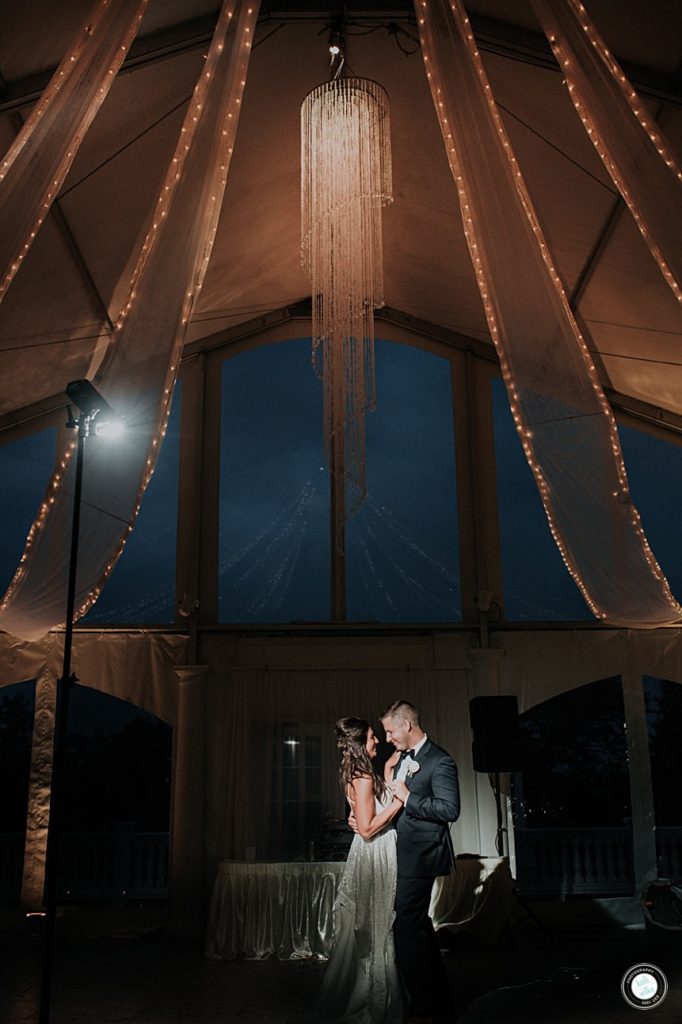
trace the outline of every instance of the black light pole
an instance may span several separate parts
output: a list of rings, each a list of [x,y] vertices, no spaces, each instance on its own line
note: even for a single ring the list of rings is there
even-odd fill
[[[74,420],[70,410],[66,426],[78,431],[68,583],[62,677],[57,681],[50,804],[46,847],[44,902],[45,908],[43,953],[39,1013],[39,1024],[49,1024],[55,938],[55,931],[59,869],[59,851],[64,794],[64,753],[66,742],[70,695],[76,678],[71,672],[71,665],[81,504],[85,442],[97,417],[99,423],[114,421],[121,422],[106,401],[88,380],[76,380],[67,385],[66,393],[79,409],[78,418]]]

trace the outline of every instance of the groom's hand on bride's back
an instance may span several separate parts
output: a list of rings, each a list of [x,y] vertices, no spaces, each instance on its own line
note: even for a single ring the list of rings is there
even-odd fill
[[[351,811],[348,818],[348,824],[351,829],[357,834],[359,831],[356,820],[355,815],[353,811]]]

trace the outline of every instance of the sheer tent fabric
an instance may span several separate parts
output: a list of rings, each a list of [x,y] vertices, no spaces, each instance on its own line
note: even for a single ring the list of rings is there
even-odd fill
[[[466,13],[459,0],[415,0],[424,63],[451,170],[457,186],[464,229],[490,331],[497,350],[515,422],[546,511],[552,532],[566,565],[595,616],[623,626],[653,626],[678,622],[682,613],[650,549],[630,494],[614,419],[586,345],[572,313],[491,92]]]
[[[259,3],[225,2],[142,246],[107,353],[94,381],[115,411],[126,418],[127,432],[115,445],[93,434],[87,443],[76,594],[76,617],[82,616],[92,604],[114,566],[133,527],[142,496],[152,474],[167,421],[179,358],[191,313],[200,290],[210,256],[235,138]],[[25,639],[35,639],[64,620],[71,520],[74,441],[66,441],[36,521],[31,529],[22,561],[0,607],[0,627]]]
[[[465,156],[466,145],[477,145],[476,138],[465,138],[459,158],[467,164],[468,181],[476,180],[476,190],[486,197],[474,211],[473,264],[480,267],[479,281],[484,289],[490,320],[501,357],[511,402],[560,549],[596,615],[631,625],[655,625],[678,620],[680,609],[670,594],[644,538],[630,496],[615,431],[595,370],[568,313],[566,298],[555,287],[549,255],[530,215],[526,213],[524,193],[505,151],[497,153],[498,162],[488,164],[488,152],[481,141],[476,157]],[[54,393],[73,377],[94,376],[102,349],[106,350],[101,376],[94,381],[114,407],[139,423],[140,431],[135,444],[128,438],[123,449],[97,454],[100,442],[93,440],[87,451],[86,488],[94,461],[105,463],[112,482],[105,494],[123,489],[113,483],[124,476],[125,452],[133,452],[141,468],[123,500],[107,505],[94,490],[85,499],[106,509],[110,519],[103,531],[106,556],[102,555],[102,540],[84,543],[82,563],[95,564],[94,581],[81,581],[79,603],[83,611],[110,570],[132,521],[154,462],[169,398],[177,359],[168,353],[178,351],[171,326],[168,346],[149,341],[157,329],[152,322],[160,311],[154,311],[148,324],[139,309],[130,309],[111,340],[112,331],[92,316],[93,307],[63,244],[49,246],[45,243],[50,231],[58,233],[55,224],[46,223],[27,262],[2,305],[3,422],[10,432],[18,409],[20,424],[36,422],[34,415],[42,416],[49,401],[55,409]],[[558,271],[568,281],[588,264],[598,271],[591,275],[588,300],[578,300],[580,316],[590,318],[594,347],[603,355],[604,376],[619,395],[640,400],[662,413],[663,430],[675,419],[665,415],[668,409],[679,417],[679,366],[675,349],[680,334],[674,319],[679,311],[632,225],[626,241],[642,249],[643,273],[637,252],[632,256],[632,269],[637,278],[638,292],[623,284],[630,254],[615,242],[608,246],[607,258],[597,255],[592,263],[592,243],[599,241],[603,212],[614,199],[608,183],[599,195],[605,176],[565,96],[565,113],[549,105],[562,91],[558,75],[545,64],[538,76],[528,64],[519,64],[505,52],[490,58],[498,103],[508,103],[511,117],[524,117],[538,141],[526,147],[519,129],[519,160],[533,159],[536,151],[547,157],[543,145],[553,146],[553,158],[547,160],[547,176],[557,174],[557,198],[532,192],[550,232],[556,230]],[[246,116],[253,115],[253,124],[243,123],[244,158],[231,174],[230,190],[244,170],[229,211],[226,204],[223,235],[213,255],[210,276],[203,289],[200,310],[195,305],[189,340],[198,342],[210,336],[216,325],[245,323],[254,310],[282,308],[308,294],[298,258],[299,175],[297,117],[301,100],[320,77],[307,67],[307,57],[317,39],[318,25],[306,25],[301,19],[281,32],[264,32],[263,46],[253,67],[249,89],[255,99]],[[397,199],[394,217],[386,218],[386,302],[408,317],[420,317],[433,325],[460,332],[488,348],[489,336],[467,262],[457,214],[447,190],[449,184],[418,50],[409,61],[398,51],[399,73],[394,69],[395,42],[376,32],[353,42],[362,55],[356,64],[359,72],[369,71],[389,91],[394,108],[393,158],[396,171]],[[182,58],[164,59],[142,72],[133,64],[123,69],[136,72],[120,76],[105,109],[95,123],[78,157],[87,173],[102,155],[108,173],[89,173],[86,187],[71,190],[63,206],[76,225],[76,237],[104,297],[124,294],[128,288],[115,286],[117,274],[133,248],[131,227],[116,239],[110,225],[119,208],[112,206],[102,220],[103,229],[98,234],[96,213],[106,209],[107,190],[114,175],[120,181],[122,193],[135,178],[138,148],[117,148],[139,134],[141,116],[149,114],[149,123],[166,109],[163,105],[187,96],[197,69],[187,60],[187,78],[174,94],[166,76],[177,77]],[[7,628],[25,629],[36,612],[35,636],[63,618],[62,601],[66,571],[64,552],[68,549],[69,499],[62,493],[70,490],[64,474],[71,476],[69,448],[64,448],[18,575],[5,610],[12,618],[0,619]],[[637,42],[645,21],[631,0],[625,6],[624,28],[621,33],[611,4],[590,0],[590,9],[605,20],[605,38],[612,39],[616,51],[662,73],[673,66],[674,46],[663,45],[669,8],[659,0],[651,8],[652,40]],[[452,105],[444,135],[447,142],[456,118],[462,116],[462,135],[467,136],[472,125],[476,132],[499,141],[490,105],[481,104],[471,92],[477,110],[468,114],[469,96],[465,79],[471,70],[471,88],[483,89],[482,80],[467,64],[466,46],[463,61],[448,61],[447,77],[457,76],[457,87],[440,100]],[[12,111],[32,103],[28,83],[32,75],[72,52],[66,48],[71,28],[54,53],[55,41],[31,54],[24,45],[24,56],[7,78],[18,99]],[[117,118],[109,137],[102,126],[120,93],[143,90],[137,84],[148,73],[158,90],[156,105],[131,106],[130,116]],[[576,231],[563,231],[570,214],[557,214],[560,188],[584,184],[590,159],[600,180],[575,194],[570,209]],[[9,33],[2,43],[8,70],[11,66],[12,46],[25,41],[26,27],[43,7],[42,0],[31,0],[16,21],[26,22],[23,32]],[[155,28],[180,30],[179,16],[159,4],[148,24],[152,38]],[[184,293],[190,272],[179,290],[171,273],[154,294],[152,304],[162,306],[158,298]],[[666,128],[672,144],[679,141],[679,111],[668,104]],[[575,128],[564,154],[557,155],[553,143],[572,120]],[[664,172],[678,184],[639,122],[635,125]],[[147,159],[144,166],[150,169],[148,191],[157,188],[163,172]],[[526,14],[508,13],[519,29],[533,18],[531,7]],[[656,244],[671,269],[674,257],[659,234]],[[206,39],[188,42],[197,59],[206,52]],[[485,5],[505,19],[504,6],[470,3],[472,12]],[[497,260],[497,252],[484,250],[485,238],[494,239],[494,249],[503,248],[506,255]],[[446,29],[437,28],[438,45],[451,48]],[[554,11],[577,9],[577,4],[547,2]],[[127,387],[123,365],[129,358],[133,389]],[[158,138],[146,130],[146,157]],[[658,33],[661,55],[652,53],[653,30]],[[545,92],[532,88],[543,75],[550,86]],[[22,383],[30,377],[37,387],[28,397]],[[425,7],[429,18],[431,10],[450,13],[445,4]],[[170,225],[162,224],[164,247],[171,237]],[[132,412],[119,399],[130,394],[134,396]],[[642,205],[645,197],[637,197],[643,223],[650,220]],[[140,305],[142,278],[136,281],[136,304]],[[147,377],[146,358],[159,364]],[[489,174],[492,167],[504,168],[503,155],[509,167],[498,174]],[[518,227],[519,244],[511,243],[510,232]],[[557,133],[542,131],[550,117]],[[670,238],[677,220],[670,217],[667,229]],[[452,254],[450,278],[442,271]],[[629,219],[623,210],[623,234],[627,233]],[[87,516],[96,519],[101,514],[88,506]],[[138,231],[139,213],[128,218]],[[238,272],[231,253],[240,252]],[[6,121],[6,139],[11,139],[11,122]],[[172,310],[176,326],[183,313]],[[503,181],[505,198],[496,198]],[[52,276],[44,273],[47,265],[56,269]],[[572,170],[558,179],[570,161]],[[523,334],[529,324],[533,325],[531,336]],[[264,195],[273,199],[269,207],[262,200]],[[554,391],[545,390],[546,381],[553,383]],[[619,178],[625,179],[625,172],[619,163]],[[43,262],[37,267],[31,262],[40,256]],[[133,345],[133,324],[139,333]],[[173,122],[166,121],[167,139]],[[544,301],[542,319],[536,314]],[[458,253],[464,262],[457,268]],[[79,332],[85,336],[82,341],[74,336]],[[517,214],[509,214],[515,202]],[[518,224],[526,216],[525,229]],[[569,33],[563,29],[564,45]],[[85,156],[90,143],[94,151]],[[273,89],[273,81],[283,85]],[[262,159],[266,152],[274,158]],[[115,147],[116,165],[111,154]],[[441,156],[442,173],[437,165]]]
[[[0,164],[0,302],[14,278],[67,174],[82,140],[108,92],[135,36],[148,0],[98,0],[70,47],[47,88]]]
[[[577,0],[533,0],[533,5],[561,68],[570,97],[585,128],[611,178],[621,194],[663,275],[678,301],[682,301],[682,252],[679,242],[680,225],[682,221],[682,173],[671,152],[662,132],[606,47],[584,6]]]

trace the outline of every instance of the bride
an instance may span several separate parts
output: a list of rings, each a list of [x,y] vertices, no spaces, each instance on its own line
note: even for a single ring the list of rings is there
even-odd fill
[[[334,906],[334,941],[312,1014],[316,1024],[400,1024],[403,1020],[403,1001],[396,967],[392,932],[397,871],[396,834],[389,824],[402,808],[402,802],[374,772],[371,763],[376,756],[378,741],[369,723],[363,719],[347,717],[336,722],[335,733],[338,747],[341,751],[340,782],[356,818],[357,832],[351,845]]]

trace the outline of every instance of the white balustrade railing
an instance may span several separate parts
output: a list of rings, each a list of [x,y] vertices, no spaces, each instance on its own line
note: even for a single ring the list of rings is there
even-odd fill
[[[633,894],[635,890],[632,835],[630,825],[616,828],[515,828],[514,835],[518,891],[526,894],[568,897],[574,895],[615,896]],[[682,884],[682,827],[659,827],[655,829],[658,876]]]
[[[168,860],[169,838],[167,833],[136,833],[131,823],[123,823],[112,833],[93,834],[77,833],[64,833],[61,838],[61,857],[62,867],[59,891],[62,898],[79,900],[106,899],[121,902],[138,899],[165,898],[168,890]]]
[[[632,840],[630,827],[596,829],[590,828],[515,829],[514,836],[518,888],[521,892],[531,895],[556,895],[564,897],[574,895],[623,895],[633,893],[635,884],[632,862]]]
[[[63,833],[60,839],[60,876],[58,888],[58,898],[63,901],[102,901],[123,903],[138,900],[164,900],[168,893],[168,867],[169,833],[135,832],[131,824],[125,823],[116,827],[113,833]],[[16,901],[20,894],[24,836],[20,834],[0,834],[0,899]]]
[[[514,829],[517,883],[521,894],[543,896],[614,896],[634,893],[635,885],[632,858],[632,836],[630,826],[616,828]],[[110,901],[123,903],[138,900],[164,900],[168,893],[169,833],[136,833],[132,825],[123,823],[110,833],[66,833],[61,838],[61,876],[59,898],[66,901]],[[0,834],[0,900],[17,901],[20,893],[24,838],[21,833]],[[657,827],[656,832],[658,876],[682,884],[682,827]]]

